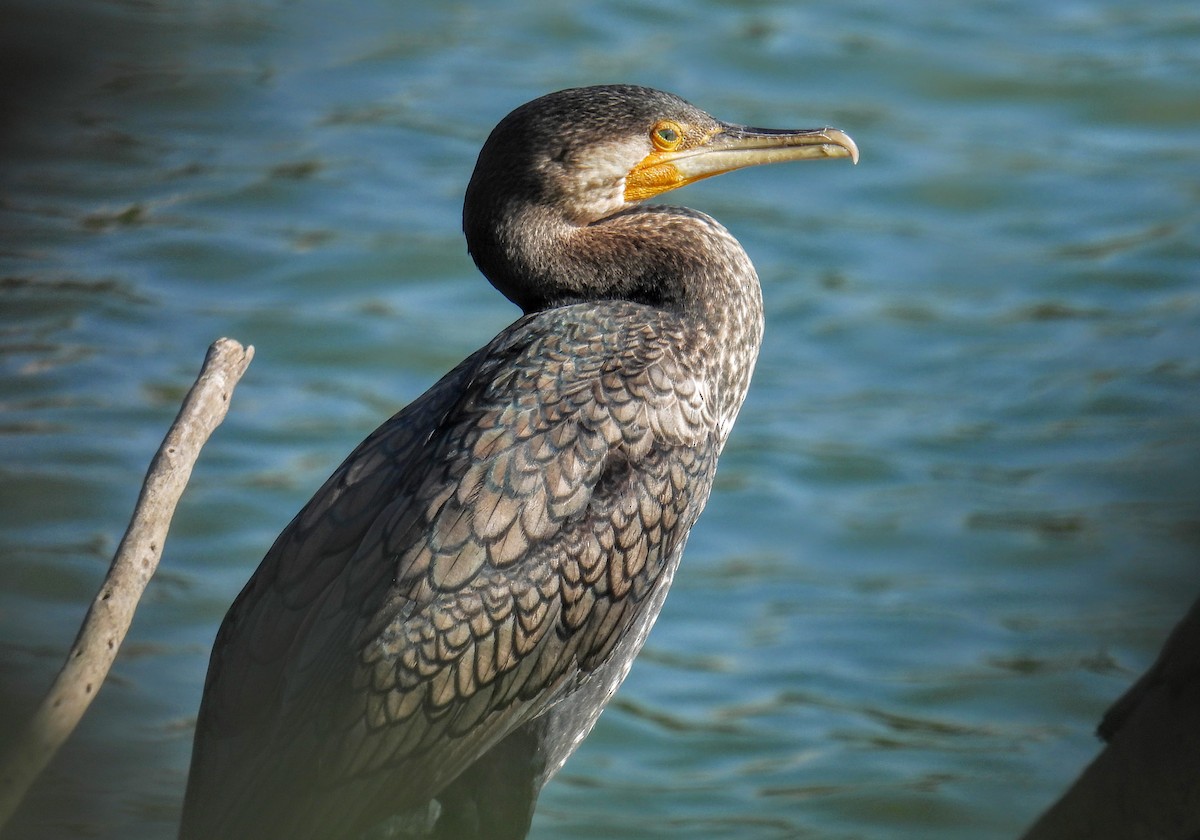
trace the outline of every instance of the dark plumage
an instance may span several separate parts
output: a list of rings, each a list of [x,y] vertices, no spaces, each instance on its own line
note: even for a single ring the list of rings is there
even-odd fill
[[[215,642],[197,726],[182,838],[356,838],[364,835],[523,838],[542,786],[581,742],[629,669],[661,607],[690,530],[709,495],[717,460],[748,387],[762,332],[761,296],[753,266],[735,239],[709,216],[682,208],[636,206],[642,199],[694,180],[749,164],[818,156],[858,157],[851,140],[838,131],[762,132],[721,123],[677,97],[645,88],[614,86],[560,91],[523,106],[501,121],[484,146],[465,198],[464,227],[471,253],[486,277],[526,313],[364,441],[284,530],[228,613]]]

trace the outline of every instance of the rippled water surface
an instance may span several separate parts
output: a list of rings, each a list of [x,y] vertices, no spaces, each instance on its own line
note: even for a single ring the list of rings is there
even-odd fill
[[[124,527],[145,468],[213,338],[226,334],[258,348],[228,419],[204,451],[129,639],[96,704],[14,821],[11,837],[173,837],[208,650],[222,614],[280,528],[357,441],[517,314],[473,269],[459,232],[460,199],[482,139],[508,109],[551,88],[623,80],[671,89],[728,121],[780,126],[839,125],[859,141],[862,163],[826,162],[739,172],[670,196],[719,217],[745,244],[762,276],[769,326],[753,389],[725,455],[717,486],[649,645],[598,729],[543,796],[532,838],[1004,838],[1016,836],[1099,749],[1091,730],[1106,707],[1146,665],[1200,586],[1200,271],[1200,13],[1192,2],[745,3],[457,4],[13,0],[0,27],[0,717],[7,737],[55,673]]]

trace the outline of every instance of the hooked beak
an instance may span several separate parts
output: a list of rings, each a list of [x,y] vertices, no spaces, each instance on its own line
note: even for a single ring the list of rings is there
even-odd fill
[[[855,165],[859,159],[858,147],[850,137],[838,129],[777,130],[728,125],[696,144],[671,151],[655,151],[634,167],[626,177],[625,200],[637,202],[702,179],[750,166],[816,158],[849,158]]]

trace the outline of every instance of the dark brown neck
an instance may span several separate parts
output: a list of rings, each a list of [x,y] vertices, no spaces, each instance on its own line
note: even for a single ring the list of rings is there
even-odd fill
[[[464,224],[472,257],[493,285],[528,314],[567,304],[603,300],[626,300],[677,313],[689,327],[689,366],[708,385],[722,442],[746,394],[762,336],[762,299],[756,272],[740,244],[713,218],[686,208],[649,206],[634,208],[585,226],[573,225],[538,207],[529,207],[522,212],[465,214]]]
[[[528,313],[571,302],[621,299],[669,309],[706,310],[715,298],[726,298],[747,283],[757,286],[757,278],[743,249],[720,225],[706,215],[684,208],[655,206],[634,208],[584,226],[570,223],[550,209],[528,206],[471,213],[470,205],[463,215],[469,250],[480,270],[499,291]]]

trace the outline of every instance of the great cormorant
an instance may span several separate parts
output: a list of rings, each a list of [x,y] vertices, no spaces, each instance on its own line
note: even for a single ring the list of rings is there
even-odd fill
[[[181,833],[183,840],[249,840],[427,836],[500,840],[526,836],[538,792],[585,737],[627,673],[661,607],[689,534],[709,495],[717,460],[747,391],[762,332],[761,292],[754,268],[740,244],[710,216],[686,208],[642,205],[641,201],[696,180],[754,164],[859,155],[851,138],[836,129],[776,131],[725,124],[672,94],[635,86],[600,86],[555,92],[515,109],[489,135],[467,190],[463,218],[468,247],[481,272],[525,314],[365,439],[283,531],[229,611],[215,641],[197,725]]]

